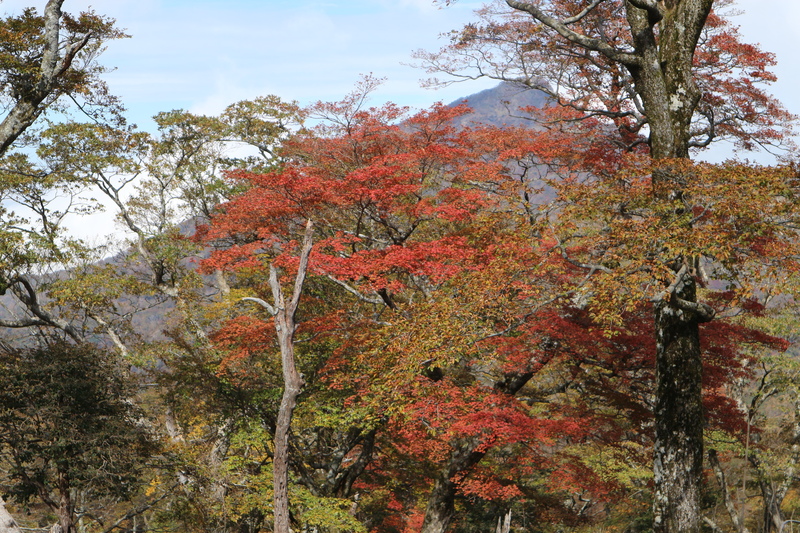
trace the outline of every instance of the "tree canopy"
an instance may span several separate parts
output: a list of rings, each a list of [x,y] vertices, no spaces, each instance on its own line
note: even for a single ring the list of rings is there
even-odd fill
[[[367,75],[342,100],[305,106],[270,95],[233,103],[213,117],[176,109],[156,114],[153,133],[126,124],[121,105],[105,90],[97,57],[105,41],[125,36],[101,15],[61,13],[62,1],[49,0],[42,15],[31,9],[1,21],[0,54],[8,115],[0,127],[0,290],[7,313],[0,314],[0,487],[12,513],[72,531],[353,531],[442,533],[484,531],[780,531],[797,506],[800,439],[793,329],[798,263],[798,171],[789,158],[769,167],[736,160],[714,165],[690,158],[715,140],[732,139],[741,150],[765,145],[789,150],[792,118],[767,92],[774,56],[744,42],[724,14],[730,2],[705,0],[506,0],[487,5],[438,52],[417,52],[417,59],[444,82],[487,76],[546,95],[541,107],[509,110],[528,124],[492,125],[471,121],[468,106],[439,104],[420,110],[369,101],[380,81]],[[118,255],[69,235],[68,217],[101,209],[103,197],[129,238],[115,244]]]

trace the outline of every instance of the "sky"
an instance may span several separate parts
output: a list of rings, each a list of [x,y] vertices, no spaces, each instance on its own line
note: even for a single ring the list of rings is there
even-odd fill
[[[339,100],[352,89],[362,73],[387,79],[375,98],[375,104],[390,100],[400,104],[423,108],[438,100],[449,101],[494,85],[491,81],[437,91],[421,89],[419,81],[426,73],[403,63],[412,62],[411,52],[419,48],[434,49],[444,42],[438,39],[439,34],[463,26],[482,3],[476,0],[462,0],[442,10],[428,0],[65,0],[64,11],[78,11],[90,6],[98,13],[112,17],[132,38],[110,43],[100,62],[117,69],[105,76],[113,93],[121,96],[134,122],[145,130],[153,128],[149,119],[157,112],[179,108],[198,113],[215,114],[234,101],[272,94],[307,105],[318,100]],[[41,11],[45,0],[3,0],[0,7],[7,10],[34,5]]]
[[[162,110],[183,109],[202,114],[217,114],[232,102],[272,94],[304,105],[319,101],[338,101],[350,91],[361,75],[370,74],[387,79],[371,99],[376,106],[388,101],[417,108],[426,107],[437,101],[449,102],[495,85],[489,80],[458,83],[436,91],[419,87],[425,72],[410,65],[414,49],[436,50],[447,42],[439,36],[474,19],[473,11],[482,5],[484,0],[459,0],[446,7],[433,5],[432,0],[65,0],[64,11],[75,12],[89,8],[113,18],[132,38],[110,42],[100,61],[115,70],[105,75],[112,92],[122,98],[131,121],[146,131],[155,130],[151,117]],[[739,0],[737,6],[742,13],[734,18],[747,42],[761,43],[763,49],[776,54],[778,81],[771,90],[794,114],[800,114],[800,0]],[[0,11],[17,12],[29,5],[41,11],[47,0],[0,0]],[[731,156],[730,146],[721,143],[707,158],[719,161]],[[770,163],[770,157],[754,156],[760,162]],[[90,233],[97,223],[83,224]]]
[[[132,38],[110,43],[101,61],[117,69],[106,76],[111,88],[127,105],[132,120],[146,130],[152,129],[150,118],[157,112],[181,108],[197,113],[216,114],[235,101],[271,94],[306,104],[321,100],[338,100],[351,90],[360,75],[370,73],[388,80],[374,96],[376,105],[390,100],[401,105],[425,107],[436,101],[448,102],[495,85],[489,80],[455,84],[443,90],[422,89],[419,82],[426,72],[410,66],[412,52],[417,49],[435,50],[446,42],[438,36],[473,20],[473,10],[481,6],[483,0],[459,0],[446,7],[436,6],[429,0],[65,0],[65,11],[78,11],[90,6],[98,13],[114,17]],[[777,54],[779,81],[773,89],[792,112],[800,114],[800,53],[800,0],[739,0],[738,6],[744,13],[735,18],[747,41],[760,42],[763,48]],[[46,0],[1,0],[0,7],[6,11],[32,5],[41,10]]]

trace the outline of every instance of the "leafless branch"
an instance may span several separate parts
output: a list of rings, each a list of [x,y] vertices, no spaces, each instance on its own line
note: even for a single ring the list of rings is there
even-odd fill
[[[243,301],[250,301],[258,304],[265,308],[270,315],[274,316],[277,314],[277,310],[270,304],[262,299],[255,297],[245,297],[240,299]]]
[[[338,279],[330,275],[325,276],[330,280],[338,285],[350,293],[363,302],[378,305],[384,305],[384,301],[380,298],[371,298],[366,296],[356,289],[350,285],[345,282]]]
[[[642,60],[639,55],[629,52],[622,51],[617,49],[605,42],[574,31],[566,26],[563,20],[559,20],[548,15],[544,11],[532,4],[523,1],[515,0],[506,0],[507,5],[517,10],[527,12],[533,17],[552,29],[571,42],[590,50],[601,53],[610,59],[628,67],[639,67]]]
[[[590,5],[585,8],[579,13],[574,16],[567,18],[562,21],[565,25],[573,24],[581,20],[589,13],[605,0],[594,0]]]

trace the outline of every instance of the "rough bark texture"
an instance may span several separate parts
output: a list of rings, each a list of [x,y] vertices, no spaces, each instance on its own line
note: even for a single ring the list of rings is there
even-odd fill
[[[700,92],[693,78],[692,62],[696,47],[714,0],[623,0],[632,38],[632,51],[615,48],[611,44],[577,33],[571,29],[568,19],[559,19],[545,12],[538,4],[517,0],[505,0],[510,7],[526,12],[577,46],[597,52],[628,69],[635,83],[635,90],[641,97],[650,133],[648,142],[653,159],[688,158],[691,120],[700,98]],[[656,305],[655,314],[658,347],[656,357],[657,372],[655,467],[654,533],[698,532],[700,525],[700,492],[703,451],[703,415],[701,403],[701,382],[702,370],[698,323],[711,318],[691,309],[697,306],[693,279],[686,272],[680,272],[678,286],[670,287],[685,306],[677,305],[672,295]],[[680,188],[680,178],[667,171],[654,176],[656,195],[665,199]]]
[[[44,10],[44,28],[42,57],[37,81],[30,86],[13,88],[20,95],[0,124],[0,155],[4,154],[18,137],[35,122],[47,106],[45,103],[57,89],[59,80],[69,69],[78,52],[88,44],[92,37],[89,33],[78,40],[62,45],[60,38],[60,28],[61,10],[64,0],[48,0]]]
[[[274,443],[273,471],[274,487],[274,532],[279,533],[290,533],[288,497],[289,433],[292,415],[296,405],[297,399],[303,388],[304,382],[296,368],[295,364],[293,344],[293,335],[294,325],[293,320],[282,319],[278,318],[282,313],[280,309],[276,321],[281,351],[283,369],[284,389],[277,418]]]
[[[634,79],[637,93],[641,96],[650,129],[649,143],[652,157],[656,159],[671,158],[687,158],[689,154],[690,130],[691,120],[701,96],[693,77],[692,62],[696,46],[714,0],[671,0],[658,2],[639,0],[626,0],[626,12],[638,61],[625,64]]]
[[[654,448],[654,532],[694,532],[700,530],[700,489],[702,481],[703,449],[702,365],[700,356],[699,323],[706,320],[694,311],[682,308],[673,301],[666,300],[655,304],[655,321],[657,338],[656,369],[656,397],[655,418],[656,440]],[[676,281],[673,300],[696,302],[694,278],[685,271],[680,271]]]
[[[76,530],[74,520],[75,503],[72,492],[70,480],[66,473],[59,473],[58,486],[59,498],[56,512],[58,519],[58,523],[51,528],[51,533],[75,533]]]
[[[444,533],[447,529],[454,513],[454,502],[456,491],[456,484],[452,478],[458,474],[467,470],[477,464],[485,454],[485,451],[477,451],[481,439],[475,438],[471,439],[465,439],[456,445],[451,453],[447,464],[437,478],[429,498],[421,533]]]
[[[680,533],[700,531],[700,493],[702,481],[703,447],[702,366],[699,336],[699,323],[708,319],[691,310],[681,308],[669,300],[656,305],[655,312],[657,342],[656,365],[657,388],[655,417],[656,437],[654,448],[654,520],[653,529],[655,533]],[[714,0],[668,0],[661,2],[628,2],[626,7],[635,47],[642,59],[641,65],[629,68],[643,101],[650,128],[650,155],[655,159],[688,157],[691,120],[700,98],[700,93],[692,77],[692,59],[701,32]],[[680,274],[674,295],[685,302],[696,303],[695,284],[690,274]],[[681,186],[666,178],[662,191],[668,194]],[[657,22],[660,31],[657,43],[654,29]]]

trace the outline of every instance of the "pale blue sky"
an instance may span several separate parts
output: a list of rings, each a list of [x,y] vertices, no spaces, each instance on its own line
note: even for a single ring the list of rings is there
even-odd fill
[[[438,35],[456,29],[472,19],[472,11],[482,5],[482,0],[461,0],[442,10],[423,0],[66,0],[64,10],[75,12],[91,6],[98,12],[115,18],[133,38],[111,43],[101,61],[118,69],[106,76],[113,92],[123,98],[131,120],[147,131],[154,129],[150,117],[157,112],[181,108],[198,113],[217,114],[234,101],[272,94],[307,105],[318,100],[336,101],[350,91],[360,75],[370,73],[388,80],[373,97],[374,104],[390,101],[423,109],[436,101],[448,102],[494,85],[491,81],[456,84],[439,91],[420,89],[419,81],[426,73],[405,65],[416,48],[434,50],[443,44]],[[800,0],[739,0],[738,5],[745,13],[736,19],[747,41],[761,43],[764,49],[777,54],[779,82],[772,89],[792,113],[800,114]],[[75,221],[73,231],[85,237],[104,235],[112,225],[110,212]],[[47,0],[0,0],[1,11],[17,11],[26,6],[35,6],[41,11]],[[731,156],[730,146],[717,145],[708,158],[723,159]],[[771,157],[754,156],[759,162],[770,163]]]
[[[462,26],[482,2],[475,0],[462,0],[447,9],[438,9],[428,0],[313,0],[308,2],[277,0],[66,0],[64,10],[75,11],[91,5],[96,12],[112,16],[133,38],[111,43],[101,62],[118,68],[106,77],[114,93],[121,96],[136,123],[148,130],[148,118],[157,112],[177,108],[204,113],[216,113],[234,101],[269,94],[306,104],[319,100],[338,100],[351,90],[360,75],[369,73],[388,79],[375,98],[376,102],[389,100],[422,108],[438,100],[448,101],[493,85],[489,81],[440,91],[421,90],[418,80],[426,75],[422,71],[402,64],[410,62],[412,50],[439,47],[439,34]],[[5,0],[0,6],[6,9],[19,5],[44,5],[45,1]]]
[[[66,0],[64,10],[79,11],[91,5],[97,12],[114,17],[133,38],[111,43],[101,61],[118,69],[107,76],[113,92],[123,98],[133,121],[150,130],[149,117],[160,111],[181,108],[201,113],[215,114],[234,101],[269,94],[306,104],[319,100],[337,100],[347,93],[361,74],[371,73],[388,80],[373,98],[376,103],[391,100],[399,104],[423,108],[438,100],[447,102],[491,86],[492,82],[470,82],[435,91],[420,88],[419,81],[426,73],[406,65],[414,49],[437,49],[443,42],[438,36],[473,19],[472,11],[483,4],[483,0],[460,0],[442,9],[429,0]],[[800,52],[800,0],[739,0],[738,6],[745,13],[735,18],[747,40],[777,54],[779,81],[772,90],[792,112],[800,114]],[[0,9],[8,11],[31,5],[41,9],[46,0],[0,0]]]

